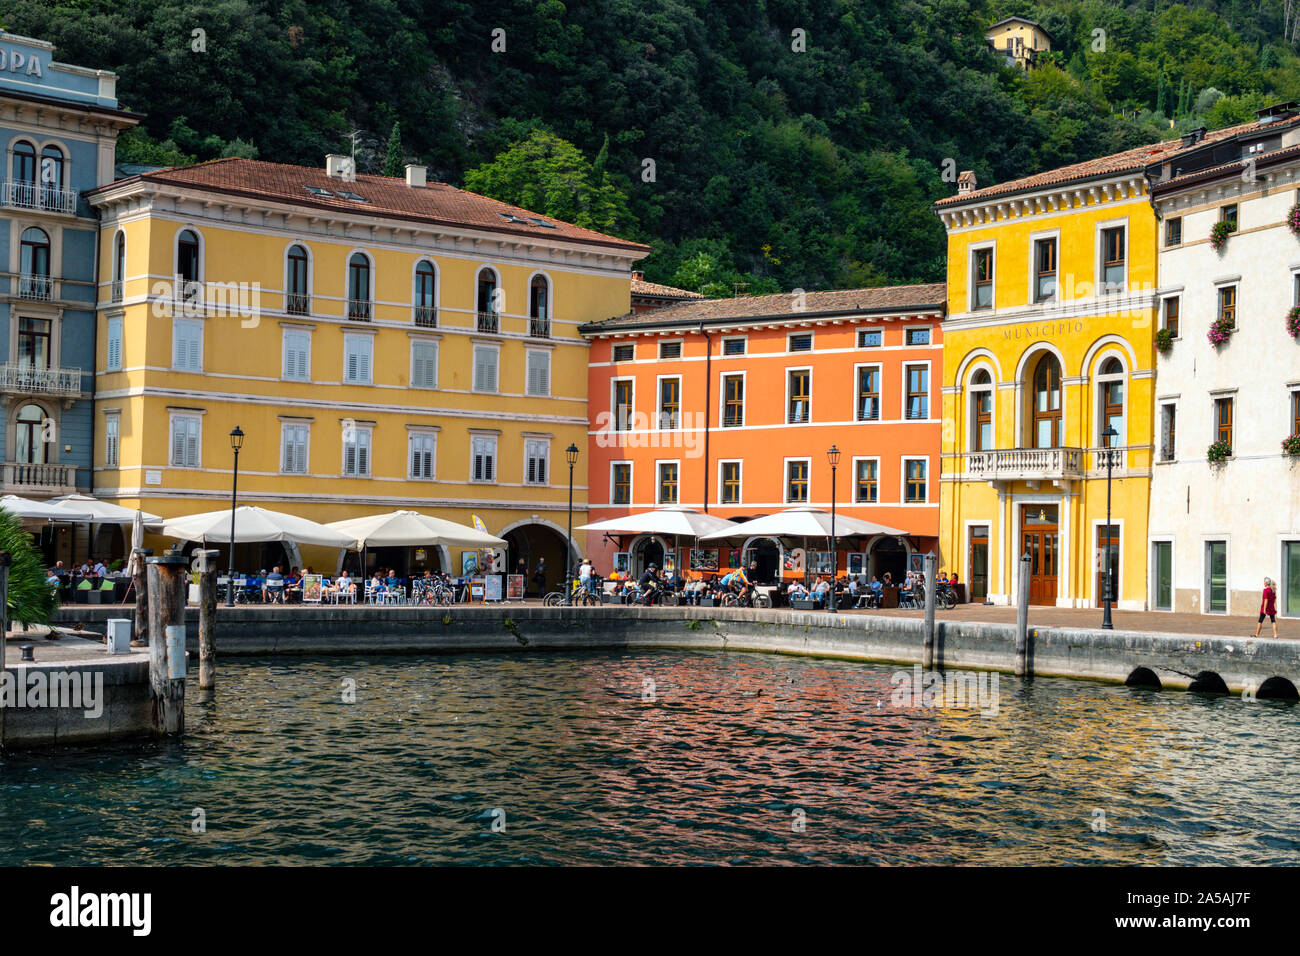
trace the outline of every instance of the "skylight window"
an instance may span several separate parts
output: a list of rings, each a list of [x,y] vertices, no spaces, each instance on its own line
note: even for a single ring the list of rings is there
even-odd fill
[[[360,202],[366,202],[365,198],[353,192],[345,190],[335,190],[336,194],[341,198],[351,201]]]
[[[312,186],[304,186],[303,188],[314,195],[320,197],[333,198],[329,190],[320,187]]]

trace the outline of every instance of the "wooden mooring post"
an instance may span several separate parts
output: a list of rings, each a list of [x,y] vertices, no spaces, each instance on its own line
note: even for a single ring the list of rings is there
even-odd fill
[[[928,671],[933,668],[935,659],[935,626],[936,576],[937,557],[933,551],[924,556],[924,592],[925,596],[924,627],[923,668]]]
[[[154,736],[184,733],[184,699],[186,664],[185,653],[185,618],[188,561],[183,554],[170,553],[147,559],[148,597],[148,620],[152,724]]]
[[[216,583],[218,550],[194,549],[193,554],[195,561],[195,568],[199,573],[199,680],[198,684],[201,694],[214,690],[216,669],[215,654],[216,609],[217,601]]]
[[[1019,558],[1019,576],[1017,582],[1017,619],[1015,635],[1015,674],[1019,677],[1026,676],[1029,653],[1028,615],[1030,588],[1030,556],[1027,552]]]
[[[136,599],[131,646],[141,647],[147,645],[149,640],[148,627],[148,593],[146,560],[153,555],[153,549],[141,548],[133,551],[135,562],[132,575]]]

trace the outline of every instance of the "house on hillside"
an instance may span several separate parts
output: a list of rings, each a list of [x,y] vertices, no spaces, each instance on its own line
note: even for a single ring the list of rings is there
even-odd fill
[[[1004,55],[1009,65],[1030,69],[1036,64],[1039,54],[1051,51],[1051,37],[1039,23],[1022,17],[1012,16],[991,25],[986,32],[986,39],[993,50]]]

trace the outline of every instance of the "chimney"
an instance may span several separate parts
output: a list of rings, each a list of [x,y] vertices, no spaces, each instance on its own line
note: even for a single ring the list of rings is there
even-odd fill
[[[977,178],[974,171],[968,170],[960,173],[958,179],[958,195],[973,192],[977,187]]]
[[[326,172],[328,177],[335,178],[342,178],[343,174],[344,164],[351,161],[349,156],[340,154],[328,154],[326,157]]]
[[[644,273],[639,271],[632,271],[632,281],[644,281]]]
[[[405,167],[405,180],[408,187],[417,188],[422,188],[426,186],[427,180],[427,168],[422,165],[407,164]]]
[[[1196,144],[1203,140],[1207,131],[1205,127],[1199,127],[1186,132],[1181,138],[1181,147],[1185,148]]]

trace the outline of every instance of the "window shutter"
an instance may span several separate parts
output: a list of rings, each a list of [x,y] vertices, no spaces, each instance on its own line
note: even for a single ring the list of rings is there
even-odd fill
[[[121,319],[111,319],[108,324],[108,344],[107,365],[110,370],[120,369],[122,362],[122,328]]]
[[[186,439],[186,465],[190,467],[197,467],[199,459],[198,452],[198,423],[191,419],[188,424]]]
[[[183,466],[184,462],[183,458],[184,454],[184,436],[182,430],[182,423],[178,420],[173,420],[172,425],[172,444],[171,463],[175,466]]]
[[[485,458],[485,480],[492,481],[494,472],[494,448],[489,446]]]
[[[358,357],[356,352],[350,346],[346,358],[346,367],[345,376],[347,381],[354,382],[358,380]]]
[[[545,484],[547,480],[546,473],[546,457],[539,457],[537,460],[538,475],[537,479],[538,483]]]

